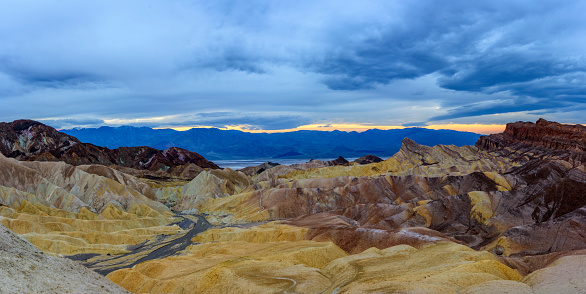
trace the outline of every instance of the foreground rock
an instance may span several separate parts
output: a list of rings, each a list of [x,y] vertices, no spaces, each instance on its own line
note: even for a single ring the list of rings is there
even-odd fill
[[[0,224],[0,293],[125,293],[129,292],[102,276],[74,261],[46,255],[27,242],[20,238]]]
[[[586,255],[579,255],[577,256],[568,256],[561,258],[547,267],[533,272],[523,279],[523,282],[531,286],[533,293],[545,294],[546,293],[582,293],[586,292],[586,281],[584,277],[586,265]]]

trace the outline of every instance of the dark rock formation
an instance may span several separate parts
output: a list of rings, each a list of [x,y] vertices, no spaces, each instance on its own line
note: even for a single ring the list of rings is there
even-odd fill
[[[327,166],[347,165],[349,165],[349,162],[341,156],[340,155],[337,159],[328,161],[324,161],[324,164]]]
[[[356,163],[364,165],[364,164],[377,163],[382,161],[384,160],[374,155],[369,155],[371,154],[364,156],[353,161],[356,162]]]
[[[586,237],[583,233],[586,229],[586,169],[584,164],[586,160],[586,127],[579,125],[566,125],[539,119],[536,123],[526,122],[509,123],[503,133],[480,137],[475,146],[496,156],[507,157],[518,163],[518,167],[513,168],[508,174],[515,177],[520,187],[509,192],[504,192],[499,197],[501,212],[497,219],[500,227],[505,222],[511,226],[503,231],[486,249],[501,251],[506,255],[517,256],[539,255],[557,252],[585,249]]]
[[[148,147],[122,147],[115,149],[110,149],[87,143],[82,143],[76,138],[60,132],[53,128],[32,120],[18,120],[10,123],[0,123],[0,150],[5,156],[24,161],[63,161],[69,164],[76,165],[99,164],[108,166],[115,165],[142,170],[159,171],[157,170],[168,171],[178,170],[182,172],[190,165],[195,165],[202,168],[211,168],[215,169],[220,168],[197,153],[183,149],[172,147],[163,151]]]
[[[277,163],[269,162],[266,162],[257,166],[253,166],[244,168],[240,170],[242,172],[248,176],[252,176],[260,174],[266,170],[270,169],[281,164]]]
[[[527,122],[521,122],[509,123],[503,133],[480,137],[476,145],[480,149],[495,153],[496,155],[508,157],[517,161],[526,161],[537,158],[555,158],[578,164],[586,162],[586,127],[581,125],[566,125],[541,119],[535,123]]]

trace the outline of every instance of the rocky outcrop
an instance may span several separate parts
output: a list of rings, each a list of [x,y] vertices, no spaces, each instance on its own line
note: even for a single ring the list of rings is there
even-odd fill
[[[355,254],[360,253],[371,248],[383,249],[399,245],[407,245],[419,248],[426,245],[442,241],[458,242],[453,239],[436,231],[430,229],[419,227],[414,227],[398,229],[378,229],[367,226],[359,226],[357,221],[354,225],[352,219],[346,218],[349,224],[344,224],[339,220],[337,216],[326,213],[306,215],[296,219],[285,221],[283,223],[308,229],[305,237],[310,240],[325,242],[332,242],[350,254]]]
[[[535,123],[529,122],[521,122],[509,123],[503,133],[480,137],[476,145],[479,148],[493,153],[498,156],[505,156],[518,161],[526,161],[538,158],[553,158],[565,160],[572,163],[580,164],[586,162],[586,127],[581,125],[566,125],[541,119]]]
[[[205,171],[201,173],[191,181],[183,186],[177,187],[166,187],[155,189],[156,196],[159,200],[178,211],[193,211],[197,212],[202,206],[210,200],[237,194],[244,192],[253,182],[242,172],[227,168],[222,170],[215,170]]]
[[[547,267],[536,271],[530,274],[521,281],[529,285],[534,293],[544,294],[549,293],[584,293],[586,289],[586,280],[583,279],[585,273],[586,263],[586,255],[578,255],[574,256],[567,256],[561,258]]]
[[[0,281],[1,287],[0,292],[7,293],[130,293],[104,277],[74,261],[44,254],[28,242],[23,240],[0,224]]]
[[[336,166],[347,166],[351,164],[345,159],[341,156],[340,155],[337,159],[333,160],[329,160],[323,161],[325,160],[312,159],[308,162],[300,164],[292,164],[291,167],[297,169],[301,170],[305,170],[325,167]]]
[[[117,180],[84,171],[86,167],[80,168],[61,162],[24,162],[6,158],[0,154],[0,186],[6,190],[6,198],[2,198],[2,203],[7,206],[14,207],[20,205],[23,200],[73,212],[78,212],[83,206],[99,214],[109,203],[126,211],[134,204],[144,204],[157,211],[166,212],[170,211],[165,206],[150,199],[138,191],[131,188],[133,186],[152,195],[153,191],[141,184],[136,179],[118,174]],[[30,196],[24,198],[16,196],[7,191],[11,189]],[[110,176],[117,176],[112,170]]]
[[[239,170],[248,176],[252,177],[261,173],[276,166],[280,165],[281,164],[270,162],[266,162],[259,165],[257,166],[247,167]]]
[[[0,123],[0,152],[6,156],[23,161],[62,161],[72,165],[80,165],[99,164],[107,166],[115,165],[150,171],[173,171],[179,167],[192,164],[202,168],[219,169],[217,165],[207,160],[197,153],[174,147],[169,148],[163,151],[148,147],[122,147],[115,149],[110,149],[86,143],[82,143],[74,137],[67,135],[41,123],[29,120],[18,120],[11,123]],[[174,172],[179,175],[185,168],[180,168],[180,172]]]
[[[338,158],[334,160],[324,161],[325,166],[334,166],[345,165],[349,165],[349,162],[341,156],[338,157]]]
[[[440,177],[448,175],[457,175],[468,174],[477,171],[491,171],[500,172],[505,171],[514,165],[509,159],[496,157],[473,146],[458,147],[451,145],[439,145],[431,147],[421,145],[408,138],[404,138],[400,150],[390,158],[381,162],[363,165],[339,166],[320,168],[314,168],[307,170],[295,170],[280,177],[290,179],[329,178],[345,176],[361,177],[366,176],[379,176],[388,174],[395,175],[419,175],[429,177]]]
[[[539,119],[536,123],[526,122],[508,123],[504,133],[481,137],[476,145],[496,157],[507,158],[517,162],[519,166],[510,170],[508,174],[515,177],[520,186],[512,192],[505,192],[499,198],[499,203],[508,203],[508,208],[502,207],[499,216],[493,217],[500,228],[506,223],[506,229],[483,248],[509,256],[530,256],[584,249],[586,240],[582,233],[586,227],[586,176],[584,163],[586,158],[586,127],[579,125],[566,125]]]
[[[32,157],[35,159],[55,159],[60,157],[60,151],[66,152],[74,146],[81,143],[78,139],[60,132],[50,127],[38,122],[29,120],[17,120],[10,123],[0,122],[0,152],[6,156],[22,160]]]
[[[85,166],[77,167],[61,162],[23,162],[0,155],[0,222],[5,226],[44,251],[59,254],[98,253],[127,253],[126,246],[140,243],[156,235],[177,233],[178,226],[165,226],[174,221],[173,215],[167,207],[147,197],[143,193],[155,195],[150,188],[133,177],[101,166]]]
[[[367,155],[366,155],[355,160],[353,161],[356,163],[363,165],[365,164],[376,163],[383,161],[384,160],[374,155],[369,155],[371,154]]]
[[[114,180],[115,181],[124,186],[126,186],[138,192],[152,200],[156,200],[156,196],[154,192],[149,185],[135,177],[105,166],[101,165],[82,165],[77,167],[78,169],[88,173]]]

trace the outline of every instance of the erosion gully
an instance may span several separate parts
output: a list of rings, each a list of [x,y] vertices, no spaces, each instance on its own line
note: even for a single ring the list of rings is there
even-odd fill
[[[191,240],[196,235],[209,229],[212,225],[202,215],[193,215],[176,213],[175,216],[183,220],[169,225],[177,225],[184,231],[175,235],[161,235],[156,238],[148,240],[142,243],[128,247],[129,253],[116,255],[90,254],[79,254],[64,257],[74,260],[81,261],[86,267],[91,269],[104,276],[116,270],[126,268],[130,268],[137,264],[145,261],[164,258],[175,255],[178,252],[184,250],[187,246],[192,245]]]

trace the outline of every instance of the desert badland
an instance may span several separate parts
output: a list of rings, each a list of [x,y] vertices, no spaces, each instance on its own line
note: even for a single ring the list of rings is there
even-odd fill
[[[586,289],[584,278],[586,265],[586,127],[545,121],[509,123],[503,133],[480,137],[475,146],[436,145],[427,147],[405,137],[399,152],[385,160],[370,155],[350,163],[342,158],[288,166],[269,163],[241,170],[223,169],[196,153],[178,148],[159,150],[148,147],[125,147],[110,149],[89,144],[35,121],[22,120],[1,124],[0,161],[0,266],[1,292],[76,293],[372,293],[583,293]]]

